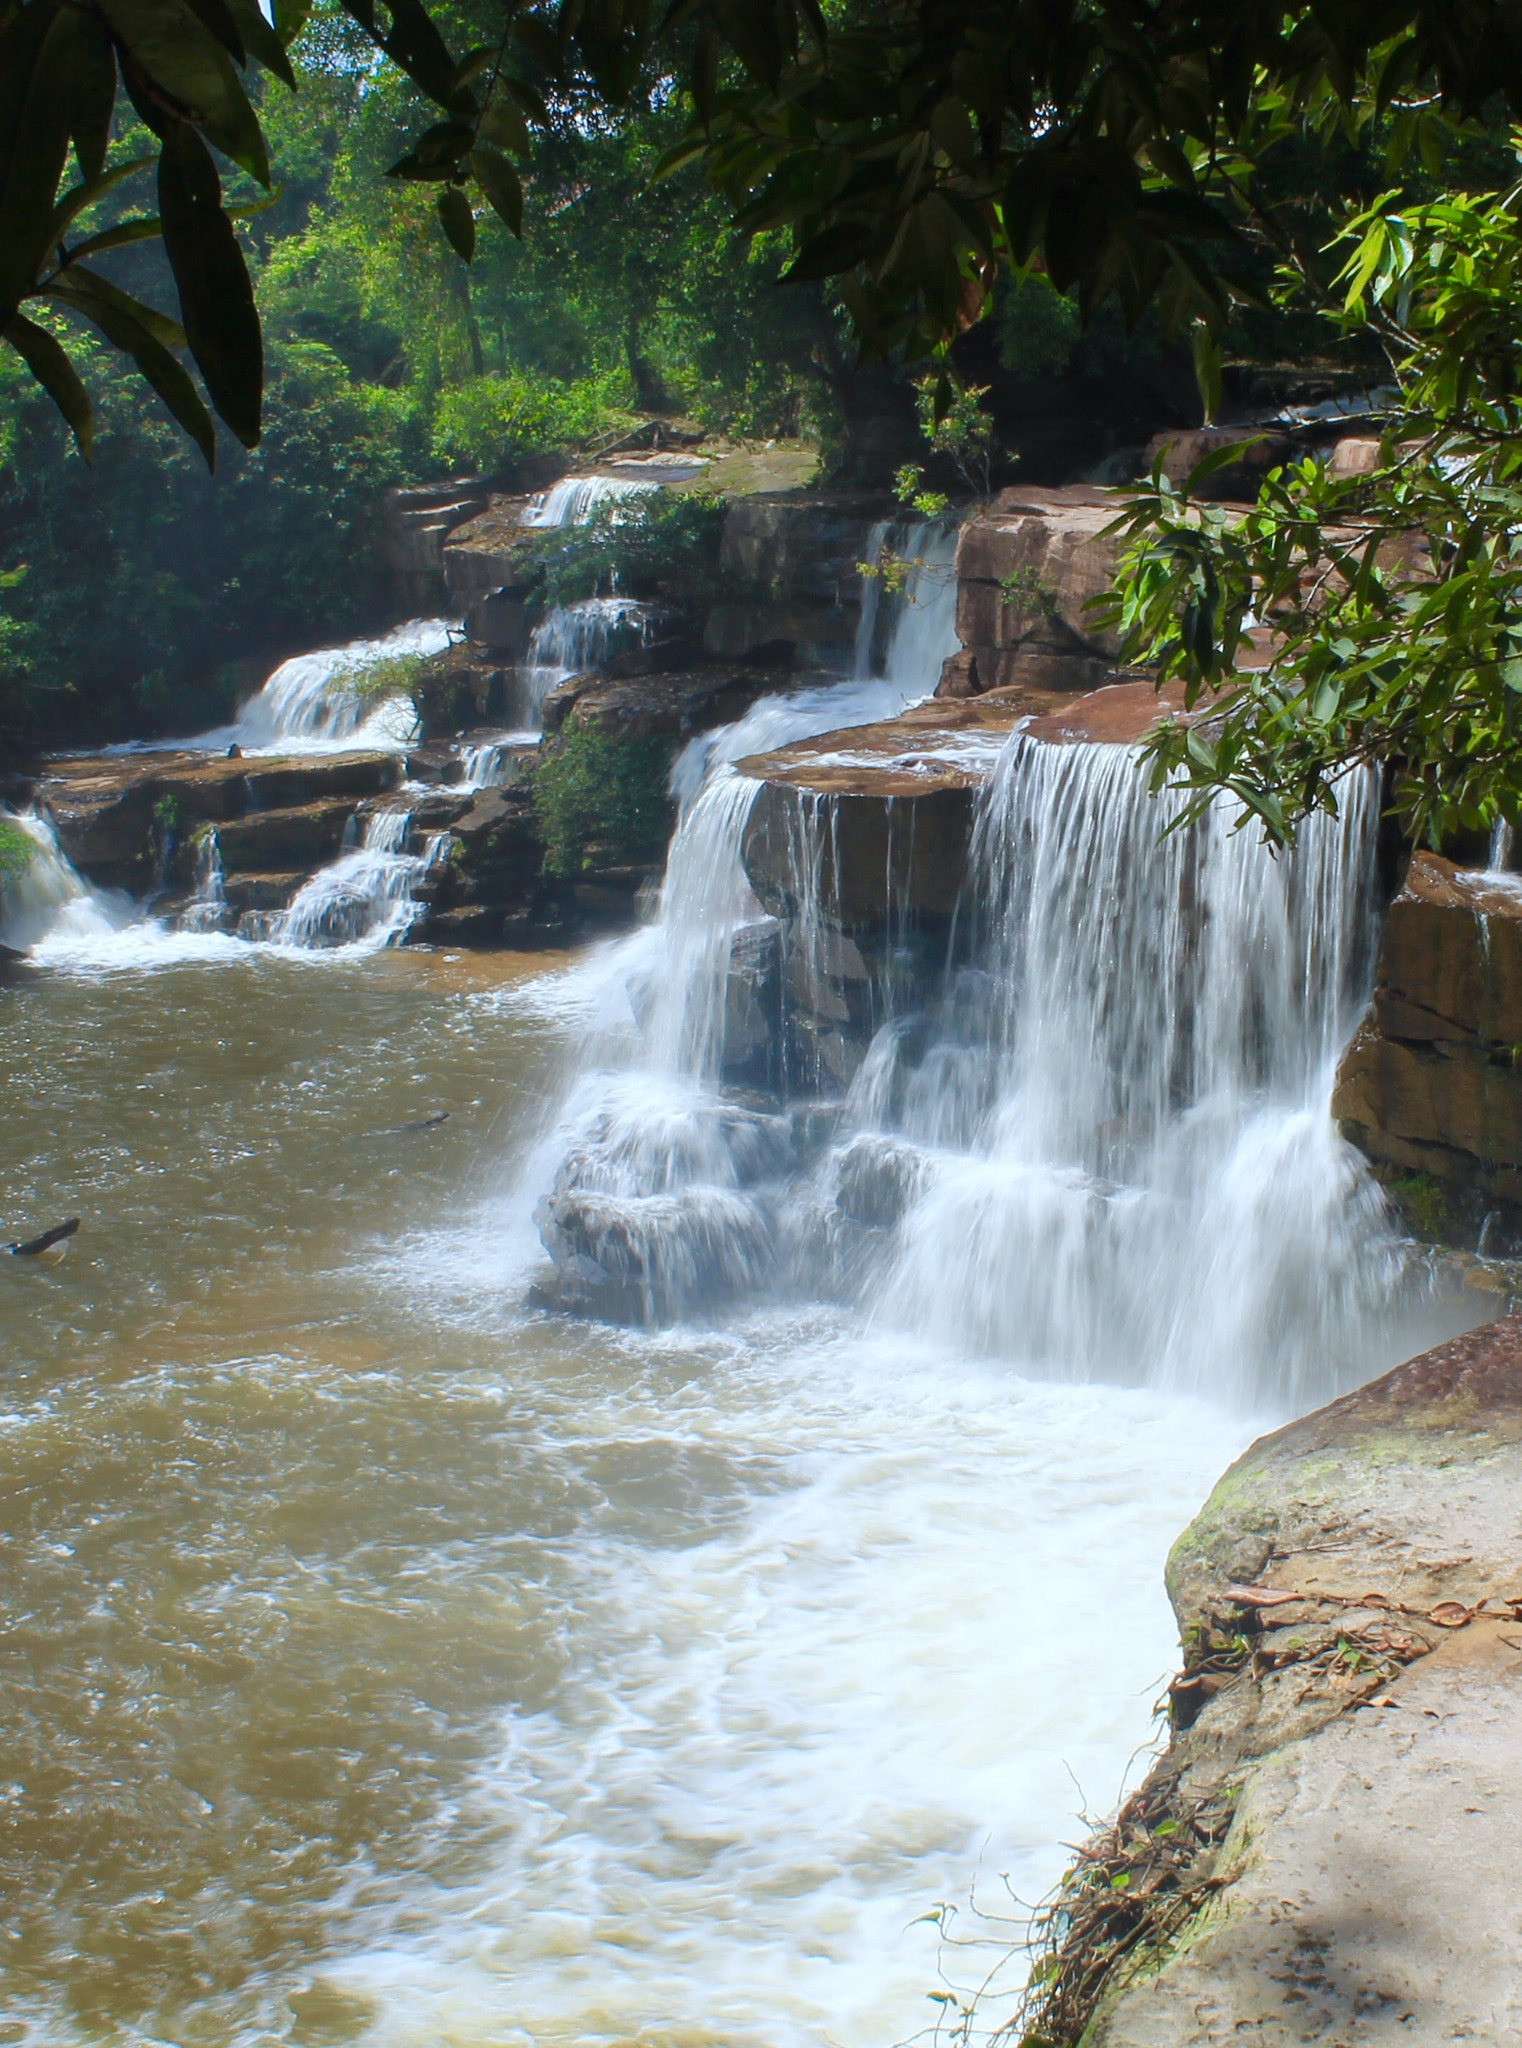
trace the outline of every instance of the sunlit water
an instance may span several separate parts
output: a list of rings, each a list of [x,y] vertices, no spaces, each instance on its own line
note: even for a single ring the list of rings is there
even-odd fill
[[[83,1230],[59,1264],[0,1260],[7,1649],[3,1715],[4,2014],[25,2041],[889,2044],[928,2024],[940,1966],[979,1975],[987,1957],[942,1956],[928,1914],[940,1901],[1035,1896],[1055,1877],[1081,1801],[1110,1803],[1173,1654],[1159,1572],[1166,1546],[1252,1424],[1177,1398],[1027,1383],[994,1362],[952,1361],[817,1309],[650,1337],[540,1318],[520,1308],[523,1272],[497,1173],[536,1117],[595,976],[404,954],[301,959],[245,950],[130,973],[37,968],[2,997],[6,1235],[78,1211]]]

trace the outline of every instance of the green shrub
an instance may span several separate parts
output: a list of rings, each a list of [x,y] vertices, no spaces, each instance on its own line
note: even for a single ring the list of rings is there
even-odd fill
[[[574,726],[554,745],[536,769],[533,789],[534,803],[546,849],[545,868],[552,875],[573,879],[595,866],[618,867],[658,859],[665,846],[673,812],[667,784],[676,741],[663,735],[632,738]]]
[[[0,817],[0,889],[19,878],[30,865],[37,851],[36,844],[29,834],[13,819]]]
[[[513,369],[502,374],[481,376],[440,392],[431,445],[438,460],[487,472],[505,468],[531,454],[568,450],[636,421],[613,401],[621,392],[621,378],[585,378],[572,383]]]

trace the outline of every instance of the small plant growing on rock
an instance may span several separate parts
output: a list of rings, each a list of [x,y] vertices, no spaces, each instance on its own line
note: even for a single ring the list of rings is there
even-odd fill
[[[37,850],[36,843],[21,825],[11,818],[0,816],[0,890],[13,883],[31,866]]]

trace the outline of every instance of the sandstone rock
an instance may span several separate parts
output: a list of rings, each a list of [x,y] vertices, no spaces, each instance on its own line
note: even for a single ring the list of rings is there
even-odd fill
[[[957,552],[958,602],[957,629],[967,660],[955,658],[940,687],[948,697],[1013,686],[1083,691],[1095,687],[1114,663],[1117,642],[1094,622],[1087,605],[1112,587],[1118,543],[1104,534],[1119,512],[1114,497],[1085,485],[1060,488],[1001,491],[988,510],[963,525]]]
[[[196,827],[209,823],[221,829],[260,809],[282,811],[314,804],[339,806],[347,817],[363,797],[393,788],[402,768],[395,755],[368,752],[288,758],[234,758],[168,751],[143,754],[59,758],[49,762],[35,792],[54,820],[64,852],[91,882],[141,895],[157,883],[167,847],[189,848]],[[273,865],[286,864],[277,851]]]
[[[1522,1976],[1515,1964],[1522,1919],[1522,1867],[1514,1852],[1522,1815],[1522,1318],[1508,1317],[1440,1348],[1254,1445],[1222,1481],[1169,1560],[1169,1587],[1187,1645],[1226,1612],[1247,1628],[1253,1652],[1176,1743],[1158,1771],[1194,1775],[1194,1791],[1235,1787],[1229,1833],[1206,1863],[1207,1901],[1163,1960],[1112,1987],[1085,2041],[1092,2048],[1192,2048],[1250,2040],[1272,2048],[1313,2041],[1377,2044],[1448,2040],[1522,2042]],[[1240,1586],[1304,1598],[1265,1609],[1239,1599]],[[1232,1695],[1255,1697],[1260,1711],[1232,1710]],[[1262,1699],[1280,1678],[1278,1709],[1262,1710]]]
[[[662,736],[686,738],[738,719],[761,697],[823,680],[817,677],[797,677],[785,668],[767,669],[710,661],[691,668],[629,676],[595,672],[569,678],[545,699],[542,728],[547,736],[570,728],[635,738]]]
[[[281,808],[249,812],[240,818],[227,820],[216,828],[224,870],[253,869],[263,871],[301,868],[310,872],[336,858],[356,807],[349,798],[341,797]]]
[[[1346,1134],[1386,1174],[1424,1173],[1445,1185],[1457,1213],[1493,1202],[1522,1212],[1522,1073],[1516,1058],[1522,1039],[1522,889],[1503,878],[1462,869],[1435,855],[1419,851],[1412,859],[1404,885],[1389,909],[1380,950],[1373,1009],[1340,1068],[1333,1108]]]
[[[736,498],[729,506],[721,554],[723,575],[753,589],[754,596],[728,600],[710,609],[703,640],[709,654],[735,661],[766,642],[781,639],[796,643],[800,666],[848,673],[852,666],[862,591],[858,565],[868,553],[873,523],[892,513],[892,507],[875,497],[781,491]]]
[[[521,516],[531,501],[529,494],[492,496],[488,504],[451,531],[440,555],[448,591],[461,609],[489,592],[506,587],[511,590],[521,582],[518,550],[525,536]]]
[[[443,570],[443,541],[460,525],[486,510],[491,498],[483,479],[467,477],[429,486],[394,488],[385,493],[381,537],[381,558],[387,569],[404,576],[433,575]]]

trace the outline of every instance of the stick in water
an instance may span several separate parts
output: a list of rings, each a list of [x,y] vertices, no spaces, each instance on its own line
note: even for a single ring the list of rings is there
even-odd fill
[[[8,1248],[12,1255],[27,1257],[37,1256],[56,1244],[68,1239],[79,1231],[81,1219],[75,1216],[33,1238],[23,1242],[12,1242]]]

